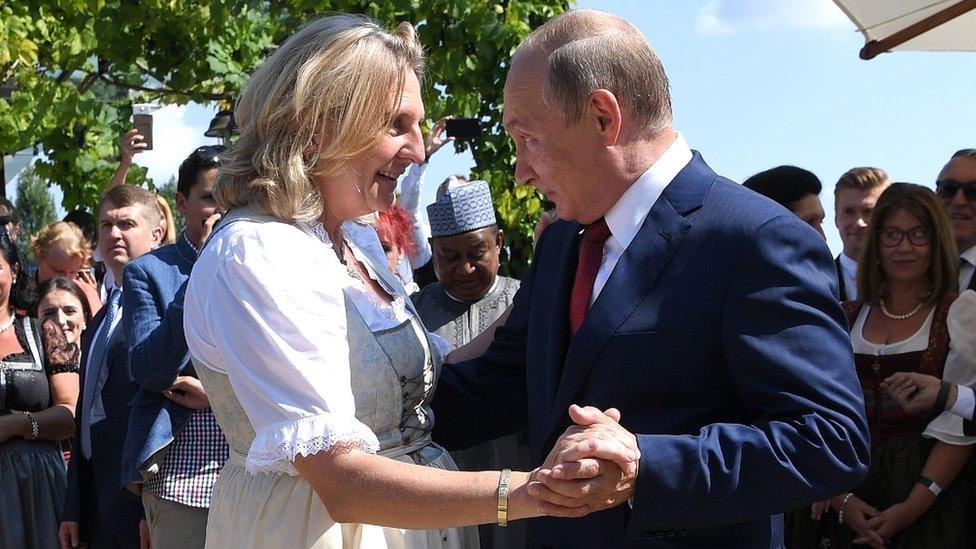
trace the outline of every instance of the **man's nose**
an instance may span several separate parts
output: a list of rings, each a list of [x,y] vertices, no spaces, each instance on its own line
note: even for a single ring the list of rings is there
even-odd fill
[[[516,153],[516,158],[515,177],[517,182],[524,185],[534,185],[536,175],[529,162],[525,159],[523,155]]]
[[[964,190],[961,186],[957,191],[952,197],[950,204],[957,206],[965,206],[969,203],[965,195]]]

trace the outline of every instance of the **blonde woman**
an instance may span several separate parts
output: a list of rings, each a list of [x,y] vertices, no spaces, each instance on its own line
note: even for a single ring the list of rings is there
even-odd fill
[[[422,53],[411,26],[403,23],[391,35],[361,16],[337,15],[312,22],[279,47],[250,80],[235,110],[242,135],[224,157],[215,191],[219,206],[229,211],[196,262],[186,291],[184,328],[190,354],[232,452],[215,487],[207,531],[208,547],[389,547],[406,548],[477,547],[477,530],[454,527],[537,516],[538,503],[528,494],[529,472],[457,472],[448,453],[430,440],[434,420],[429,407],[441,365],[441,355],[387,263],[373,227],[355,222],[366,214],[392,208],[397,177],[411,164],[425,159],[420,123],[424,115],[420,84]],[[612,454],[626,464],[635,457],[615,441],[603,441]]]
[[[36,282],[41,283],[56,277],[63,277],[75,282],[84,293],[91,311],[98,311],[102,306],[92,268],[92,253],[87,240],[80,229],[73,223],[59,221],[50,223],[41,229],[31,240],[31,246],[38,265]]]

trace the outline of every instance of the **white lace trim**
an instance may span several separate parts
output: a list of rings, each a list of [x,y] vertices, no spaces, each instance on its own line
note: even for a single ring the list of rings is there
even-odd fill
[[[377,437],[369,428],[354,418],[346,419],[339,418],[330,413],[326,412],[321,414],[278,423],[268,426],[256,435],[250,446],[245,463],[246,470],[252,474],[269,472],[286,474],[294,476],[297,472],[293,465],[294,458],[299,454],[304,457],[328,450],[336,444],[342,444],[373,454],[378,453],[379,445]]]

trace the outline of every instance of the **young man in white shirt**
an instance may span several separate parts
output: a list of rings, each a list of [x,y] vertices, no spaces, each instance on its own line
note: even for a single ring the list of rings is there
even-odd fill
[[[835,259],[838,275],[840,297],[841,301],[857,299],[857,285],[856,281],[857,261],[861,252],[863,236],[876,202],[885,189],[891,184],[887,175],[882,169],[873,167],[857,167],[849,170],[840,177],[835,187],[835,224],[840,234],[843,244],[843,250]]]

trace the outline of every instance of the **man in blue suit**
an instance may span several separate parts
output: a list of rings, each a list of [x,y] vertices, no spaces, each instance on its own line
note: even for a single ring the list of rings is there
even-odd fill
[[[776,547],[782,546],[782,512],[840,493],[857,483],[869,466],[867,426],[844,317],[837,302],[836,277],[824,239],[784,208],[714,173],[672,128],[668,82],[662,66],[639,30],[616,16],[585,10],[563,14],[534,31],[515,53],[506,82],[504,124],[516,145],[518,182],[532,185],[554,202],[560,219],[543,232],[508,319],[483,357],[444,368],[435,397],[435,439],[451,448],[463,448],[528,427],[533,460],[542,465],[530,487],[550,516],[529,523],[530,546],[539,547]],[[579,458],[624,455],[621,445],[639,455],[635,474],[608,463]],[[575,445],[587,435],[597,440]]]
[[[179,169],[176,198],[177,206],[186,221],[186,227],[174,244],[154,250],[129,263],[124,270],[123,326],[129,347],[132,376],[140,387],[133,401],[123,455],[122,484],[141,495],[153,544],[156,549],[203,549],[212,489],[229,451],[226,441],[216,422],[201,384],[192,374],[183,329],[183,303],[187,279],[200,249],[218,218],[213,191],[222,146],[205,146],[197,149],[184,160]]]
[[[130,372],[129,353],[122,324],[122,288],[115,288],[100,312],[92,320],[82,338],[81,390],[77,406],[77,445],[68,467],[68,483],[63,520],[60,531],[62,546],[74,547],[86,540],[92,548],[139,547],[141,535],[147,535],[140,523],[144,517],[142,506],[137,499],[124,493],[120,486],[122,453],[132,399],[137,389]],[[123,269],[129,262],[157,247],[162,239],[161,216],[152,193],[131,185],[121,185],[106,191],[99,208],[99,246],[107,266],[121,281]]]

